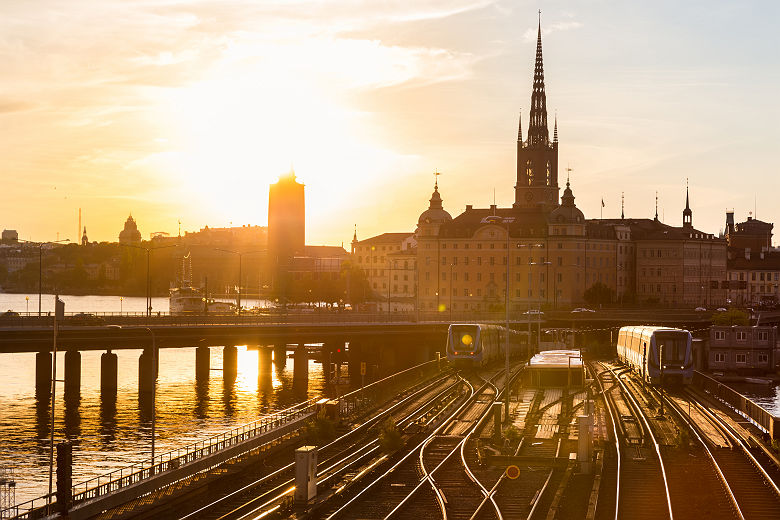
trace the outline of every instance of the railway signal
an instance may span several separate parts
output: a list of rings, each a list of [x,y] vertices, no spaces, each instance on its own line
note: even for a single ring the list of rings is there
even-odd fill
[[[520,470],[518,466],[514,465],[509,465],[506,469],[505,473],[508,478],[513,480],[517,479],[520,475]]]

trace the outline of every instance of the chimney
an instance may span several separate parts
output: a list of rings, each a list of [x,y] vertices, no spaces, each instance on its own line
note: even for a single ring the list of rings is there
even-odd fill
[[[469,204],[467,205],[466,206],[466,211],[471,211],[473,209],[473,205]]]

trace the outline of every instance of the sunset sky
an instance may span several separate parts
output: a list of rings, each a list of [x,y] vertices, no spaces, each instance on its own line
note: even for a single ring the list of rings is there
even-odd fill
[[[136,218],[144,238],[157,231],[196,230],[204,226],[266,225],[268,185],[292,166],[306,187],[308,244],[347,244],[357,223],[359,239],[387,231],[413,231],[419,214],[427,207],[436,168],[445,208],[455,216],[469,204],[480,206],[514,201],[516,120],[522,109],[525,133],[531,93],[537,13],[541,8],[548,111],[559,115],[561,186],[569,164],[576,202],[589,218],[598,218],[603,196],[605,217],[619,217],[621,192],[625,192],[627,217],[653,217],[656,189],[663,221],[680,226],[687,177],[690,181],[694,227],[716,234],[723,226],[725,208],[734,208],[740,221],[756,206],[759,219],[780,223],[778,196],[780,92],[779,2],[581,0],[577,1],[465,0],[366,1],[262,0],[1,0],[0,11],[0,228],[18,229],[21,238],[34,240],[75,239],[80,207],[91,240],[115,240],[129,212]]]

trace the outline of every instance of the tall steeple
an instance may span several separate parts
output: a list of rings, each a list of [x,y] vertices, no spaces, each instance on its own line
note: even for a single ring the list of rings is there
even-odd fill
[[[519,117],[518,132],[518,136],[517,141],[519,146],[521,146],[523,141],[522,134],[522,115],[520,112]]]
[[[545,212],[550,211],[559,205],[557,118],[555,128],[554,141],[550,142],[547,115],[541,36],[541,25],[539,16],[536,53],[531,101],[529,128],[526,141],[522,142],[522,132],[518,131],[517,154],[517,182],[515,186],[515,201],[513,206],[517,208],[534,208]]]
[[[541,11],[539,11],[539,18],[536,54],[531,104],[530,121],[528,135],[528,145],[532,147],[540,145],[547,145],[549,141],[549,133],[547,123],[547,116],[542,47],[540,16]]]
[[[557,113],[556,113],[554,121],[554,134],[553,141],[554,143],[558,143],[558,137],[557,118]],[[568,176],[567,178],[567,184],[568,182]]]
[[[692,228],[692,211],[689,205],[689,192],[687,178],[686,181],[686,206],[683,212],[683,228]]]

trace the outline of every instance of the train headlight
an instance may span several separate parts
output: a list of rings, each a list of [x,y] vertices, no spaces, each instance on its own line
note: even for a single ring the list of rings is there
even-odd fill
[[[473,338],[468,334],[464,334],[461,338],[461,343],[465,345],[471,345],[473,342]]]
[[[470,352],[470,355],[473,356],[474,354],[474,352]]]

